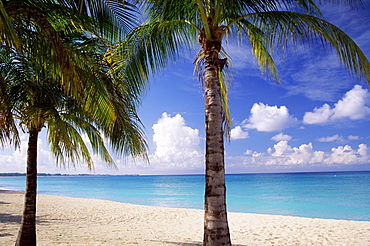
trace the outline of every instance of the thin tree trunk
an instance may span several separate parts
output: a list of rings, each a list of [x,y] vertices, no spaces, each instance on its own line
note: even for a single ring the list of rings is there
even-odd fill
[[[205,103],[206,107],[206,120],[205,124],[206,130],[206,165],[205,206],[204,229],[204,233],[203,246],[231,245],[227,216],[226,205],[226,192],[225,179],[224,156],[223,110],[221,97],[220,82],[218,72],[224,64],[225,60],[218,60],[218,51],[211,51],[206,53],[205,80],[206,99]]]
[[[31,245],[36,245],[36,203],[37,181],[37,143],[39,131],[35,130],[30,130],[29,135],[27,155],[27,165],[26,188],[24,208],[21,225],[16,243],[16,246]]]

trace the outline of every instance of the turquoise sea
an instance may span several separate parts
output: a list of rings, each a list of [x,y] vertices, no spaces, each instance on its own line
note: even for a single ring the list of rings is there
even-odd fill
[[[366,221],[370,221],[370,172],[330,172],[325,173],[299,173],[277,174],[231,174],[226,176],[227,188],[227,203],[228,211],[233,212],[285,215],[307,217]],[[181,176],[39,176],[38,181],[38,193],[74,197],[102,199],[143,205],[203,209],[204,183],[204,175],[183,175]],[[7,189],[19,191],[24,191],[25,183],[25,177],[0,177],[0,189]]]

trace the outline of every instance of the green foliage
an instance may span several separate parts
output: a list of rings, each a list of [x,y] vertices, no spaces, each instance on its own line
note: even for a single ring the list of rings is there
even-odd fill
[[[12,145],[19,147],[19,129],[25,132],[32,130],[40,131],[45,126],[48,130],[48,140],[52,152],[60,165],[73,165],[84,162],[92,169],[93,161],[90,152],[97,154],[110,166],[115,167],[113,160],[108,151],[107,144],[121,155],[146,158],[146,143],[141,129],[142,125],[136,112],[137,108],[140,103],[140,96],[145,88],[144,80],[132,82],[118,67],[114,73],[122,75],[116,77],[111,72],[111,64],[105,59],[105,55],[111,44],[106,37],[117,38],[130,29],[133,22],[127,12],[134,12],[134,6],[126,3],[116,3],[112,1],[3,1],[7,13],[15,30],[15,36],[22,42],[19,49],[15,42],[3,43],[0,48],[0,110],[0,139],[1,147]],[[112,19],[106,19],[103,25],[109,25],[112,30],[96,25],[101,18],[113,17],[115,11],[120,12]],[[126,29],[118,28],[124,21]]]

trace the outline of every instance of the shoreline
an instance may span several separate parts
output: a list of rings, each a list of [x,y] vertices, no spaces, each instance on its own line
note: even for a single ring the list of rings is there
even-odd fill
[[[202,245],[203,227],[203,210],[192,209],[159,207],[129,204],[104,200],[77,198],[38,194],[37,215],[37,235],[38,245],[187,245]],[[370,245],[370,221],[361,221],[322,219],[289,216],[239,213],[229,212],[228,216],[231,238],[233,245],[346,245]],[[4,190],[0,190],[0,245],[14,245],[20,224],[23,206],[24,196],[22,192]]]

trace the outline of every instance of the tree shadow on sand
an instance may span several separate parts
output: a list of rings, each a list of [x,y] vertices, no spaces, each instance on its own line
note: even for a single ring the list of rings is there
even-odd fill
[[[13,223],[20,224],[21,222],[22,217],[23,216],[10,214],[0,213],[0,228],[2,223],[6,224],[7,223],[11,224]],[[0,238],[3,237],[5,237],[14,236],[14,235],[3,229],[0,229]],[[8,204],[6,203],[0,202],[0,204]]]
[[[18,215],[9,214],[1,213],[0,213],[0,223],[19,223],[21,222],[22,216]]]
[[[11,214],[0,213],[0,224],[3,223],[16,223],[20,224],[22,219],[22,217],[21,215],[17,215]],[[36,223],[49,223],[51,222],[47,220],[43,220],[42,217],[38,216],[37,215]]]

